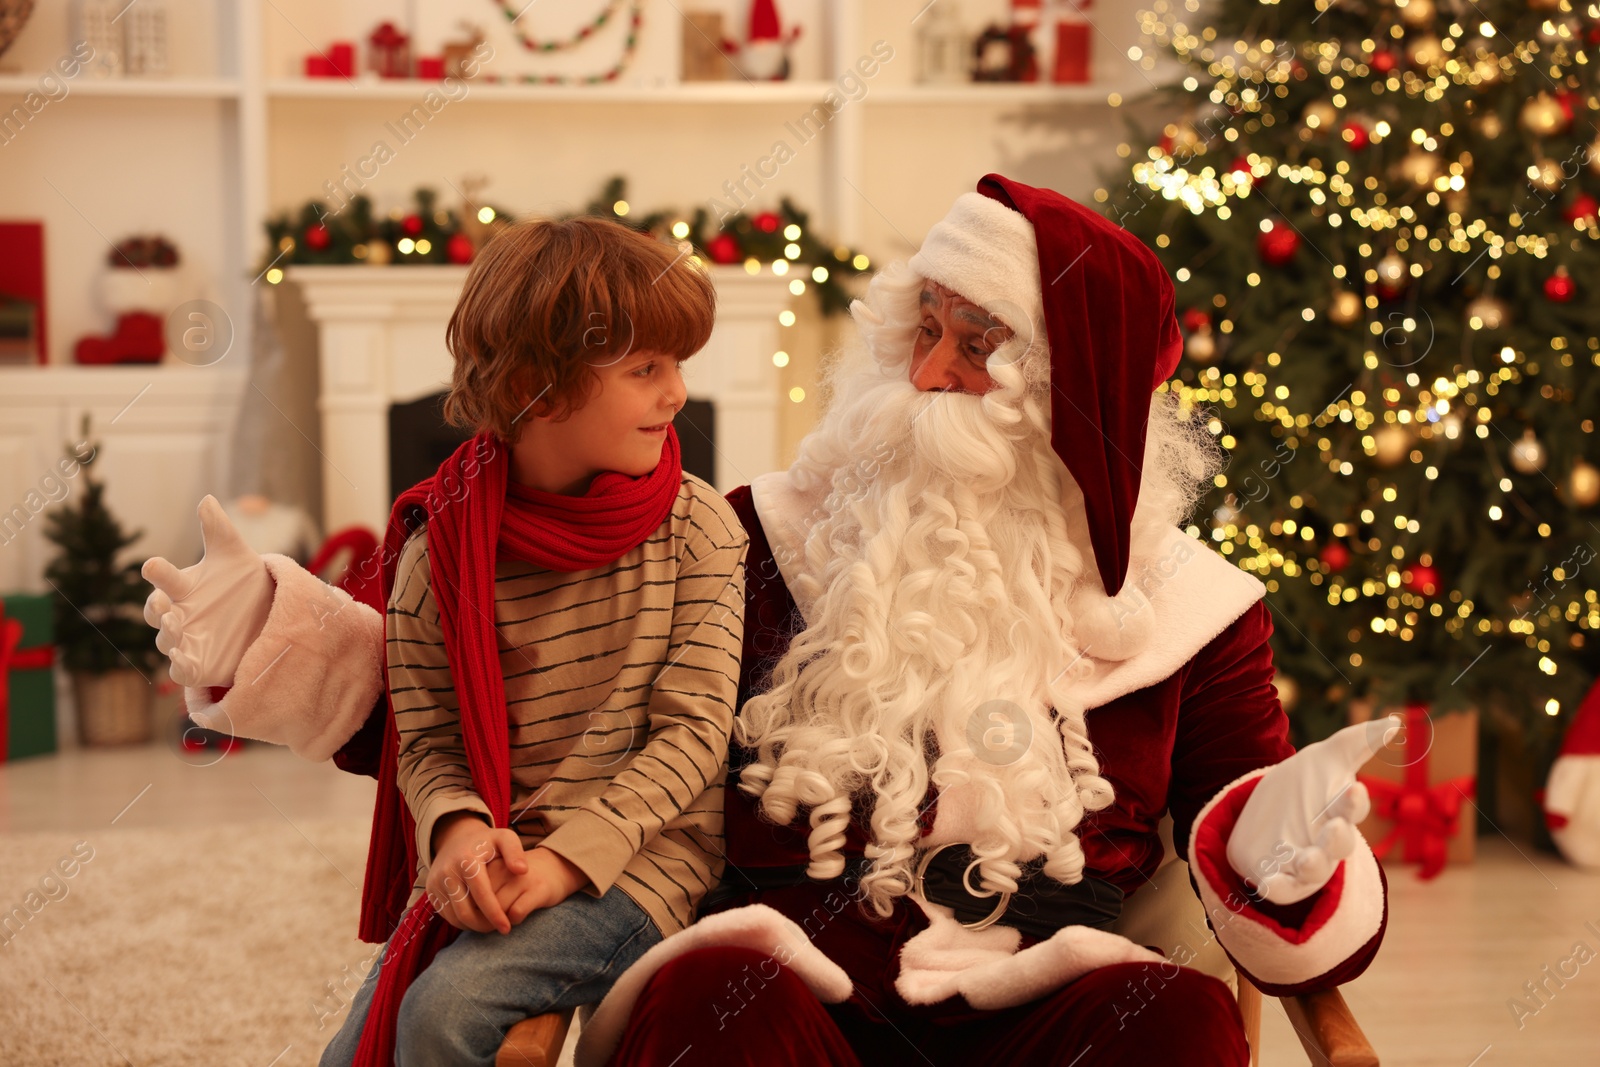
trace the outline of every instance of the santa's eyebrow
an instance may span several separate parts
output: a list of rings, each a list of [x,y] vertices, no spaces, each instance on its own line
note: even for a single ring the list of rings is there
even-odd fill
[[[1005,328],[1002,322],[971,307],[959,307],[952,312],[954,317],[970,324],[977,325],[986,331],[999,328]]]

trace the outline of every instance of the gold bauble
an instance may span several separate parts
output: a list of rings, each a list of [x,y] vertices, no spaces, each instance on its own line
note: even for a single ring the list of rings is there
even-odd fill
[[[1425,35],[1416,39],[1408,46],[1407,55],[1410,62],[1414,67],[1426,69],[1441,64],[1444,60],[1446,55],[1438,38],[1430,35]]]
[[[1185,343],[1185,353],[1193,361],[1203,364],[1208,364],[1216,357],[1217,351],[1216,341],[1210,329],[1206,328],[1190,334]]]
[[[1396,0],[1396,5],[1401,21],[1412,27],[1426,27],[1433,21],[1435,13],[1433,0],[1407,0],[1402,4],[1400,0]]]
[[[1511,445],[1510,452],[1510,461],[1514,469],[1523,474],[1531,474],[1539,472],[1545,467],[1547,455],[1544,445],[1539,440],[1532,429],[1524,429],[1522,437]]]
[[[1482,295],[1470,301],[1466,308],[1466,317],[1469,327],[1493,331],[1501,329],[1509,320],[1509,308],[1504,302],[1492,296]],[[1477,325],[1472,324],[1477,319]]]
[[[1528,181],[1537,188],[1546,191],[1557,191],[1564,183],[1565,178],[1562,165],[1559,161],[1548,157],[1538,160],[1527,168]]]
[[[1280,672],[1275,675],[1272,683],[1277,692],[1282,709],[1286,713],[1292,711],[1298,701],[1299,693],[1299,687],[1293,678]]]
[[[1404,260],[1396,253],[1391,251],[1380,259],[1376,266],[1376,271],[1379,283],[1388,289],[1396,290],[1404,286],[1409,278],[1408,268]]]
[[[1413,441],[1411,430],[1398,424],[1388,424],[1374,434],[1375,446],[1375,459],[1378,464],[1385,467],[1395,467],[1406,459],[1412,447]]]
[[[1347,326],[1358,322],[1362,316],[1362,303],[1359,295],[1348,290],[1339,290],[1334,293],[1329,305],[1327,316],[1330,322],[1340,326]]]
[[[1414,148],[1397,164],[1401,175],[1419,188],[1431,187],[1436,179],[1442,173],[1443,165],[1439,155],[1419,148]]]
[[[1307,106],[1303,115],[1303,121],[1307,127],[1318,132],[1326,132],[1332,129],[1338,118],[1338,111],[1328,100],[1318,100]]]
[[[1552,95],[1547,92],[1540,92],[1523,106],[1520,116],[1520,122],[1527,131],[1539,136],[1547,136],[1560,133],[1568,127],[1569,123],[1566,113]]]
[[[1486,139],[1497,139],[1503,130],[1503,124],[1498,113],[1490,111],[1479,118],[1476,124],[1479,133]]]
[[[1568,483],[1569,494],[1574,504],[1581,507],[1590,507],[1600,501],[1600,469],[1579,458],[1574,464]]]
[[[380,239],[374,239],[368,242],[368,251],[366,259],[366,263],[371,266],[384,266],[389,265],[393,257],[392,246]]]

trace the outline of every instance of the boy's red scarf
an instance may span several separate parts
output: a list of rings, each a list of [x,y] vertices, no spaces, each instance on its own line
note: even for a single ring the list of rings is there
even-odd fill
[[[610,564],[643,542],[666,521],[682,484],[681,458],[676,430],[669,428],[656,470],[637,479],[614,471],[599,474],[583,497],[537,491],[509,480],[510,449],[485,432],[460,445],[431,478],[402,493],[392,509],[382,554],[382,592],[386,605],[393,590],[398,560],[407,537],[426,520],[431,591],[437,604],[474,788],[493,814],[495,827],[508,827],[510,783],[507,708],[495,630],[495,563],[498,558],[516,559],[566,573]],[[394,1062],[397,1010],[410,983],[459,932],[438,916],[425,896],[406,909],[417,866],[415,824],[396,782],[398,742],[392,704],[389,700],[360,921],[360,939],[373,943],[389,942],[355,1064],[388,1067]]]

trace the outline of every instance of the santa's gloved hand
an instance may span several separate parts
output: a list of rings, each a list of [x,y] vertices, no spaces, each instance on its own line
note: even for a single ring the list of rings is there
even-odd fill
[[[1231,832],[1226,849],[1230,865],[1259,897],[1275,904],[1291,904],[1309,897],[1327,883],[1337,865],[1355,849],[1356,825],[1365,818],[1371,806],[1367,791],[1356,779],[1357,770],[1401,728],[1400,717],[1394,716],[1347,727],[1326,739],[1310,745],[1269,769],[1259,780]]]
[[[272,604],[274,583],[261,556],[244,541],[214,496],[207,494],[197,508],[202,523],[203,557],[199,563],[181,570],[162,557],[148,558],[140,573],[156,587],[145,602],[144,619],[158,630],[157,649],[169,657],[171,680],[185,687],[231,686],[246,650],[263,631]]]

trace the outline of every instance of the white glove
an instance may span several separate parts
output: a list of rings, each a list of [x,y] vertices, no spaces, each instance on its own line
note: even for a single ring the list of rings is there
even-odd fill
[[[1326,739],[1310,745],[1269,769],[1260,779],[1242,811],[1226,845],[1229,864],[1259,896],[1275,904],[1291,904],[1311,896],[1325,885],[1339,862],[1354,850],[1357,824],[1365,818],[1371,806],[1366,787],[1355,780],[1356,772],[1402,728],[1398,715],[1349,726]]]
[[[214,496],[207,494],[199,505],[203,543],[203,560],[181,571],[161,556],[147,559],[140,573],[155,586],[144,607],[144,620],[159,631],[155,645],[172,661],[168,672],[175,683],[186,687],[231,686],[246,650],[262,632],[272,605],[274,583],[262,558],[241,537]]]

